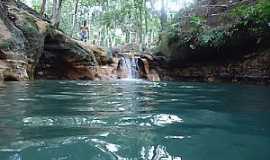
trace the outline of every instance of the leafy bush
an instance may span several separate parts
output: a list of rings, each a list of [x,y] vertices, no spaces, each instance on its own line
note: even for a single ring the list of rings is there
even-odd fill
[[[226,41],[226,31],[223,29],[213,29],[208,31],[207,31],[201,34],[198,38],[201,46],[206,47],[218,47],[224,45]]]
[[[255,5],[240,5],[235,8],[230,12],[230,16],[240,19],[240,21],[242,25],[246,26],[251,22],[258,24],[267,23],[269,23],[270,19],[270,1],[268,0],[258,0]]]
[[[185,28],[185,31],[180,29],[176,32],[175,30],[168,31],[161,39],[160,51],[170,58],[170,60],[180,64],[180,63],[195,61],[201,61],[217,59],[222,59],[232,57],[239,57],[252,52],[259,47],[270,47],[266,44],[270,39],[270,0],[259,0],[253,4],[240,4],[228,12],[229,14],[225,15],[226,18],[231,21],[225,25],[221,25],[214,28],[206,25],[206,21],[204,17],[196,16],[191,16],[188,22],[188,27]]]
[[[203,17],[199,16],[192,16],[190,19],[190,24],[193,32],[199,33],[200,32],[204,31],[205,27],[205,25],[204,25],[206,21]]]

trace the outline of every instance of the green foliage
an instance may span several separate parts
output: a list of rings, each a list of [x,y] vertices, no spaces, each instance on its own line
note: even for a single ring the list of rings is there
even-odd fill
[[[40,12],[41,6],[39,4],[35,4],[34,6],[33,4],[33,8],[36,12]]]
[[[63,3],[61,13],[62,11],[62,17],[60,27],[64,32],[76,38],[79,38],[80,27],[83,23],[84,20],[86,20],[89,26],[90,30],[89,36],[91,41],[103,46],[109,46],[109,43],[115,43],[112,45],[116,45],[126,43],[130,43],[134,42],[137,43],[142,39],[143,43],[146,43],[146,36],[154,35],[156,38],[160,29],[159,15],[154,14],[150,10],[145,4],[146,0],[83,0],[79,0],[78,10],[76,18],[76,22],[74,25],[75,3],[77,1],[69,0],[64,0]],[[150,41],[154,41],[153,37]]]
[[[248,26],[250,22],[258,24],[268,23],[270,20],[270,1],[268,0],[258,0],[255,5],[242,5],[238,6],[231,11],[230,14],[232,17],[236,18],[240,18],[241,25]]]
[[[195,34],[199,34],[199,33],[204,31],[206,27],[205,24],[206,21],[204,17],[198,16],[192,16],[190,19],[190,20],[189,24],[190,22],[191,31],[195,33]]]
[[[235,47],[236,50],[238,46],[239,47],[244,47],[245,42],[249,43],[253,43],[254,46],[259,45],[255,43],[260,43],[262,39],[266,39],[270,37],[269,33],[270,27],[269,25],[270,21],[270,0],[259,0],[254,4],[249,4],[249,5],[241,3],[233,9],[228,12],[230,14],[223,16],[233,21],[230,23],[222,26],[212,27],[206,25],[206,18],[199,16],[193,16],[188,18],[183,16],[179,15],[178,22],[176,21],[173,23],[175,27],[173,27],[167,32],[166,37],[161,37],[160,46],[163,48],[168,48],[167,50],[161,49],[161,51],[170,58],[174,59],[177,57],[182,60],[186,60],[186,58],[192,58],[196,59],[198,57],[207,59],[206,55],[217,56],[221,52],[222,52],[221,48],[228,47]],[[247,49],[251,46],[246,46]],[[223,53],[226,54],[232,54],[230,53]]]
[[[23,24],[22,26],[23,32],[28,33],[34,33],[38,32],[38,27],[35,20],[34,19],[34,18],[27,15],[25,15],[25,19]]]
[[[204,32],[201,34],[200,35],[198,38],[200,45],[206,47],[219,47],[225,44],[226,40],[226,31],[223,29],[211,29],[211,30]]]
[[[5,42],[1,42],[0,45],[0,49],[6,50],[4,49],[10,49],[12,45],[10,41],[3,41]]]
[[[197,27],[198,26],[202,26],[204,21],[203,22],[203,18],[199,16],[192,16],[190,20],[190,22],[193,26]]]

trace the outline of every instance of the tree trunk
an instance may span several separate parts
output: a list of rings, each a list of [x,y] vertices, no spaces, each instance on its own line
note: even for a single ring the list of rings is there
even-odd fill
[[[59,28],[60,21],[61,15],[61,10],[62,0],[53,0],[53,11],[52,16],[51,23],[55,28]]]
[[[77,23],[77,16],[78,8],[79,0],[76,0],[75,4],[75,8],[73,20],[71,33],[71,37],[73,37],[75,27]]]
[[[146,46],[148,46],[148,13],[146,5],[146,0],[144,0],[144,6],[145,14],[144,12],[145,16],[144,14],[145,18],[145,26],[144,41]]]
[[[126,31],[125,43],[128,44],[130,43],[130,32],[128,31]]]
[[[139,25],[140,23],[139,30],[139,43],[141,47],[143,43],[143,17],[142,13],[143,15],[142,11],[143,7],[142,2],[140,2],[139,7]]]
[[[40,12],[41,16],[43,16],[45,11],[46,1],[47,0],[42,0],[42,2]]]
[[[162,5],[160,18],[161,26],[161,30],[163,31],[165,27],[165,25],[167,21],[167,13],[165,7],[165,2],[166,1],[162,0]]]

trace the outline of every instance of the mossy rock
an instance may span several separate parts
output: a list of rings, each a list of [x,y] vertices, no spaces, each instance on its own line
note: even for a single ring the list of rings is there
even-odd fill
[[[34,34],[38,32],[39,32],[39,30],[35,20],[34,21],[34,17],[32,17],[26,14],[23,14],[23,19],[21,27],[20,27],[24,33],[29,34]]]
[[[2,41],[4,42],[0,42],[0,49],[7,50],[11,48],[12,47],[12,43],[9,41]]]
[[[1,81],[5,80],[4,79],[2,72],[1,74],[1,69],[0,72],[0,84],[1,86]]]

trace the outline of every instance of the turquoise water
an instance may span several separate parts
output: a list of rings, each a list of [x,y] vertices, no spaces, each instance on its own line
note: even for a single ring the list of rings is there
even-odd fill
[[[121,159],[136,160],[134,159],[157,160],[270,160],[270,88],[261,86],[195,83],[164,83],[136,81],[95,82],[81,81],[36,81],[34,82],[11,82],[0,85],[0,160],[100,160]]]

